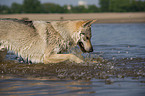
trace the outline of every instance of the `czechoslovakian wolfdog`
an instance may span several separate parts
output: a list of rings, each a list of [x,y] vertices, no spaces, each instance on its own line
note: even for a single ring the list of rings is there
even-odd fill
[[[64,52],[68,49],[74,46],[79,45],[80,49],[84,52],[92,52],[93,50],[92,45],[90,41],[91,37],[91,24],[95,22],[97,20],[87,20],[59,21],[53,21],[49,22],[43,21],[29,21],[14,19],[0,19],[0,62],[4,59],[7,52],[7,51],[11,51],[15,52],[18,56],[20,56],[25,59],[31,60],[34,63],[46,63],[44,64],[53,63],[57,63],[62,62],[68,60],[74,62],[79,63],[83,62],[83,60],[72,54],[61,54]]]

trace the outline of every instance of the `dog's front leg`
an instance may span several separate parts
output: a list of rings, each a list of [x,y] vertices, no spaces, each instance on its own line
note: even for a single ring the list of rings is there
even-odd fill
[[[81,63],[84,61],[82,60],[76,56],[72,54],[54,54],[49,57],[45,57],[44,60],[44,64],[53,63],[59,63],[64,61],[69,60],[72,62]]]
[[[3,61],[7,53],[7,49],[4,48],[0,46],[0,62]]]

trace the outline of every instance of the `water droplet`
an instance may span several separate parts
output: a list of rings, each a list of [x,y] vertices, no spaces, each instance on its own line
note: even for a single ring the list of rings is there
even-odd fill
[[[114,57],[111,59],[114,60],[116,58]]]
[[[110,69],[113,69],[114,67],[115,66],[111,66]]]

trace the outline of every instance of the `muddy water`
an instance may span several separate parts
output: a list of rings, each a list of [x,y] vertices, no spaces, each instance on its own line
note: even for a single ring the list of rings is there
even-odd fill
[[[145,94],[145,23],[140,23],[138,24],[96,24],[92,25],[92,41],[94,49],[94,52],[89,54],[82,54],[85,58],[86,63],[80,64],[71,63],[67,61],[59,64],[51,64],[47,65],[41,64],[30,64],[24,63],[20,59],[18,60],[15,55],[11,54],[7,55],[6,61],[0,63],[0,95],[9,95],[13,96],[34,95],[61,95],[65,96],[72,95],[77,96],[81,95],[92,96],[144,96]],[[18,63],[18,61],[22,62],[23,63]],[[10,61],[15,60],[17,61]]]

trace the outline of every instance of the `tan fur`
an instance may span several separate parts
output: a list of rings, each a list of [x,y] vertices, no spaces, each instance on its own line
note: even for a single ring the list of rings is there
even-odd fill
[[[82,27],[85,22],[86,21],[79,21],[81,22],[77,22],[76,25],[76,30],[78,30]]]
[[[72,47],[77,45],[78,41],[81,39],[80,35],[83,25],[88,21],[82,21],[78,20],[74,21],[54,21],[47,23],[49,22],[41,21],[34,21],[32,22],[33,26],[29,26],[29,24],[24,24],[23,22],[19,22],[19,20],[0,20],[0,56],[2,56],[2,54],[6,53],[6,51],[2,51],[2,49],[6,50],[6,49],[14,52],[20,56],[25,59],[31,60],[34,63],[46,63],[44,64],[51,63],[58,63],[67,60],[73,61],[77,63],[80,63],[84,61],[72,54],[59,54],[66,51]],[[90,44],[91,44],[89,40],[86,46],[90,46],[88,48],[92,47],[91,46]],[[4,59],[4,54],[3,57]]]

